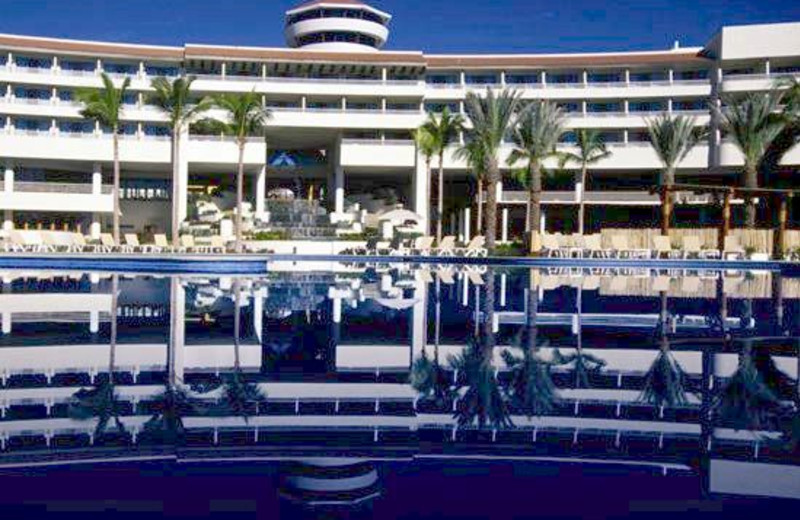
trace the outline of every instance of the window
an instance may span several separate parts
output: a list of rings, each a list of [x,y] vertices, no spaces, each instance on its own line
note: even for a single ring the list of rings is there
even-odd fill
[[[369,102],[350,102],[348,101],[347,105],[347,109],[352,110],[379,110],[381,106],[377,103]]]
[[[778,74],[795,74],[800,73],[800,64],[796,65],[791,65],[772,67],[771,72]]]
[[[547,79],[548,83],[559,84],[564,84],[579,83],[580,81],[578,73],[560,73],[558,74],[549,75]]]
[[[15,97],[22,99],[31,99],[46,100],[51,98],[51,91],[46,89],[42,89],[23,87],[18,87],[14,89],[14,93]]]
[[[593,102],[587,104],[587,112],[592,113],[602,113],[617,112],[621,112],[621,104],[618,102]]]
[[[708,79],[708,70],[702,70],[681,71],[677,73],[677,79],[682,80],[695,80]]]
[[[576,135],[574,131],[568,131],[561,135],[559,139],[559,143],[572,144],[576,143],[577,139]]]
[[[69,133],[73,134],[78,133],[89,134],[93,133],[95,126],[93,122],[87,121],[60,121],[58,124],[58,128],[61,133]]]
[[[484,74],[480,75],[468,74],[465,77],[465,81],[467,84],[490,85],[499,83],[497,77],[498,76]]]
[[[664,81],[668,79],[666,72],[662,71],[631,71],[630,76],[630,82],[647,82]]]
[[[124,105],[136,105],[138,101],[138,95],[135,93],[126,93],[123,98],[123,101],[122,99]]]
[[[419,111],[419,105],[414,103],[387,103],[387,110],[406,111]]]
[[[153,76],[174,77],[179,75],[179,70],[177,67],[148,65],[144,68],[148,76]]]
[[[103,67],[104,71],[108,73],[117,74],[135,75],[138,71],[138,66],[131,64],[105,63],[104,62]]]
[[[171,185],[169,181],[161,180],[137,179],[139,180],[125,180],[121,181],[120,198],[130,200],[170,200],[171,196]]]
[[[563,112],[568,113],[579,112],[581,109],[580,103],[571,101],[569,102],[561,102],[556,104]]]
[[[534,73],[528,74],[506,74],[506,83],[514,85],[531,84],[537,84],[539,81],[539,75]]]
[[[96,69],[96,62],[79,61],[65,60],[61,61],[59,65],[62,70],[92,72]]]
[[[69,102],[75,100],[75,95],[74,91],[68,90],[59,90],[58,92],[58,96],[59,100],[65,102]]]
[[[15,120],[14,125],[16,129],[26,131],[31,131],[44,132],[49,131],[51,124],[50,120],[32,119],[23,118]]]
[[[52,59],[48,58],[39,58],[20,56],[16,56],[15,61],[16,65],[20,67],[32,68],[45,69],[52,67]]]
[[[588,81],[591,83],[617,83],[622,81],[622,77],[620,73],[616,72],[605,72],[601,73],[590,73],[588,76]]]
[[[143,128],[144,135],[151,137],[162,137],[170,135],[169,128],[164,126],[150,124],[146,124]]]
[[[666,102],[656,101],[633,101],[629,103],[629,112],[659,112],[667,109]]]
[[[696,99],[694,100],[677,100],[673,102],[673,110],[684,111],[705,111],[707,108],[707,101],[700,99]]]
[[[435,113],[440,113],[444,111],[445,107],[452,113],[455,112],[459,112],[459,108],[458,103],[425,103],[425,111]]]
[[[458,76],[450,75],[428,75],[425,79],[427,84],[455,84],[459,83]]]

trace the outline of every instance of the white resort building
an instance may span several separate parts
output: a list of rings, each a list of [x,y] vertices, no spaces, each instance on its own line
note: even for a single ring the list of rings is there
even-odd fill
[[[164,115],[146,101],[154,77],[194,76],[196,97],[226,92],[257,92],[272,113],[266,137],[254,137],[245,151],[246,195],[254,221],[270,222],[269,197],[309,200],[328,224],[362,222],[400,204],[425,218],[430,218],[431,198],[424,161],[418,155],[410,134],[431,113],[447,108],[462,113],[467,92],[506,88],[520,89],[525,100],[554,100],[567,112],[569,128],[600,128],[612,155],[592,167],[585,193],[591,230],[601,223],[657,222],[658,196],[650,193],[661,166],[647,139],[646,119],[660,113],[689,113],[711,129],[708,142],[696,147],[679,167],[678,181],[713,184],[737,183],[742,156],[720,133],[709,109],[721,93],[769,90],[777,78],[800,74],[800,23],[725,27],[704,46],[642,52],[564,54],[446,55],[381,50],[389,37],[390,15],[357,0],[312,0],[285,13],[286,49],[192,44],[173,47],[0,35],[0,158],[4,166],[4,189],[0,194],[0,209],[4,210],[4,228],[80,229],[95,236],[112,221],[112,148],[109,130],[82,119],[75,89],[101,86],[102,71],[117,81],[131,77],[121,132],[121,207],[123,232],[151,233],[169,231],[173,203],[181,220],[202,220],[197,203],[212,200],[221,211],[232,208],[238,153],[234,141],[192,127],[181,137],[180,174],[172,179],[170,131]],[[475,230],[475,181],[465,162],[448,155],[445,159],[446,230],[466,238]],[[545,181],[543,226],[550,230],[572,229],[573,211],[583,191],[570,177],[556,176]],[[499,193],[498,238],[508,241],[524,233],[526,194],[503,159],[504,177]],[[677,210],[702,221],[706,199],[695,197]],[[795,148],[783,159],[787,170],[778,174],[787,180],[800,161],[800,149]],[[563,145],[567,149],[574,136],[567,133]],[[315,227],[315,222],[303,221],[297,225]]]

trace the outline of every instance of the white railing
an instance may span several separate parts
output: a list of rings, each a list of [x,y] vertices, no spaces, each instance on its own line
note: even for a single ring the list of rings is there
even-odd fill
[[[13,192],[39,193],[60,193],[83,194],[93,194],[93,185],[86,183],[41,182],[23,182],[14,182],[13,188]],[[110,195],[112,186],[102,186],[101,193]]]
[[[227,75],[223,76],[220,74],[188,74],[200,80],[225,81],[234,81],[268,83],[298,83],[350,85],[367,85],[418,86],[422,85],[422,80],[404,80],[388,79],[385,81],[381,79],[316,78],[308,77],[261,76],[260,75],[248,76]]]
[[[415,141],[408,139],[386,139],[382,140],[378,138],[373,139],[367,138],[342,138],[342,144],[368,145],[375,146],[404,146],[413,145]]]
[[[217,135],[207,135],[192,134],[190,137],[190,141],[213,142],[218,142],[235,143],[237,140],[237,138],[233,136]],[[265,142],[264,137],[247,137],[245,142],[252,143],[261,143]]]

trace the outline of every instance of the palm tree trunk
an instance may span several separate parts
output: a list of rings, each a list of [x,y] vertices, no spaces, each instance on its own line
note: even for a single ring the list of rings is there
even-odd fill
[[[432,188],[432,173],[431,160],[430,156],[425,158],[426,170],[426,174],[427,192],[429,197],[433,198]],[[426,235],[430,235],[432,228],[433,224],[430,218],[433,213],[432,207],[428,212],[428,215],[421,215],[429,217],[427,219],[428,223],[426,227]]]
[[[748,194],[746,198],[746,204],[745,225],[747,229],[754,229],[756,224],[756,207],[755,202],[752,196]],[[745,170],[745,188],[754,189],[758,187],[757,169],[754,166],[748,165]]]
[[[538,289],[535,285],[533,279],[535,270],[529,269],[529,275],[528,298],[526,311],[527,343],[527,347],[530,352],[534,352],[537,346],[538,326]]]
[[[541,169],[539,164],[535,161],[531,161],[529,168],[530,183],[529,188],[529,198],[531,207],[529,224],[531,232],[535,232],[539,230],[539,224],[541,216],[541,194],[542,188]]]
[[[113,130],[112,147],[113,145],[113,203],[113,240],[116,245],[120,245],[120,171],[119,148],[119,141],[118,130],[115,126]]]
[[[242,247],[242,228],[243,222],[242,215],[243,193],[244,158],[245,141],[240,139],[239,146],[239,154],[237,180],[236,211],[237,213],[235,223],[236,228],[235,249],[236,253],[241,253]]]
[[[496,237],[497,191],[494,187],[496,186],[499,176],[499,169],[496,157],[491,157],[487,162],[487,199],[485,215],[485,226],[486,246],[490,251],[495,248]]]
[[[581,185],[581,190],[579,198],[578,233],[583,236],[585,229],[585,199],[586,187],[587,167],[584,163],[581,170],[581,180],[580,187]]]
[[[479,177],[477,180],[478,189],[477,216],[476,220],[477,234],[481,234],[483,231],[483,222],[482,218],[483,212],[483,180]]]
[[[662,201],[662,235],[667,236],[669,235],[669,230],[671,226],[672,214],[674,210],[674,194],[671,189],[674,184],[674,169],[669,167],[664,170],[661,182],[662,187],[666,188]]]
[[[179,177],[180,145],[180,129],[176,126],[173,130],[172,149],[172,218],[171,231],[173,247],[179,247],[179,231],[180,227],[178,207],[179,199],[178,181]]]
[[[441,242],[442,238],[442,226],[444,206],[443,208],[444,179],[443,170],[444,150],[441,150],[439,154],[438,186],[437,215],[436,234],[437,244]]]

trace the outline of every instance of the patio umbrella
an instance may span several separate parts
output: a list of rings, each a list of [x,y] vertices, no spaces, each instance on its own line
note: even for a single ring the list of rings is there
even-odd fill
[[[396,210],[391,210],[379,216],[379,221],[389,221],[396,225],[400,225],[409,221],[418,222],[424,220],[421,216],[407,209],[394,209]]]

